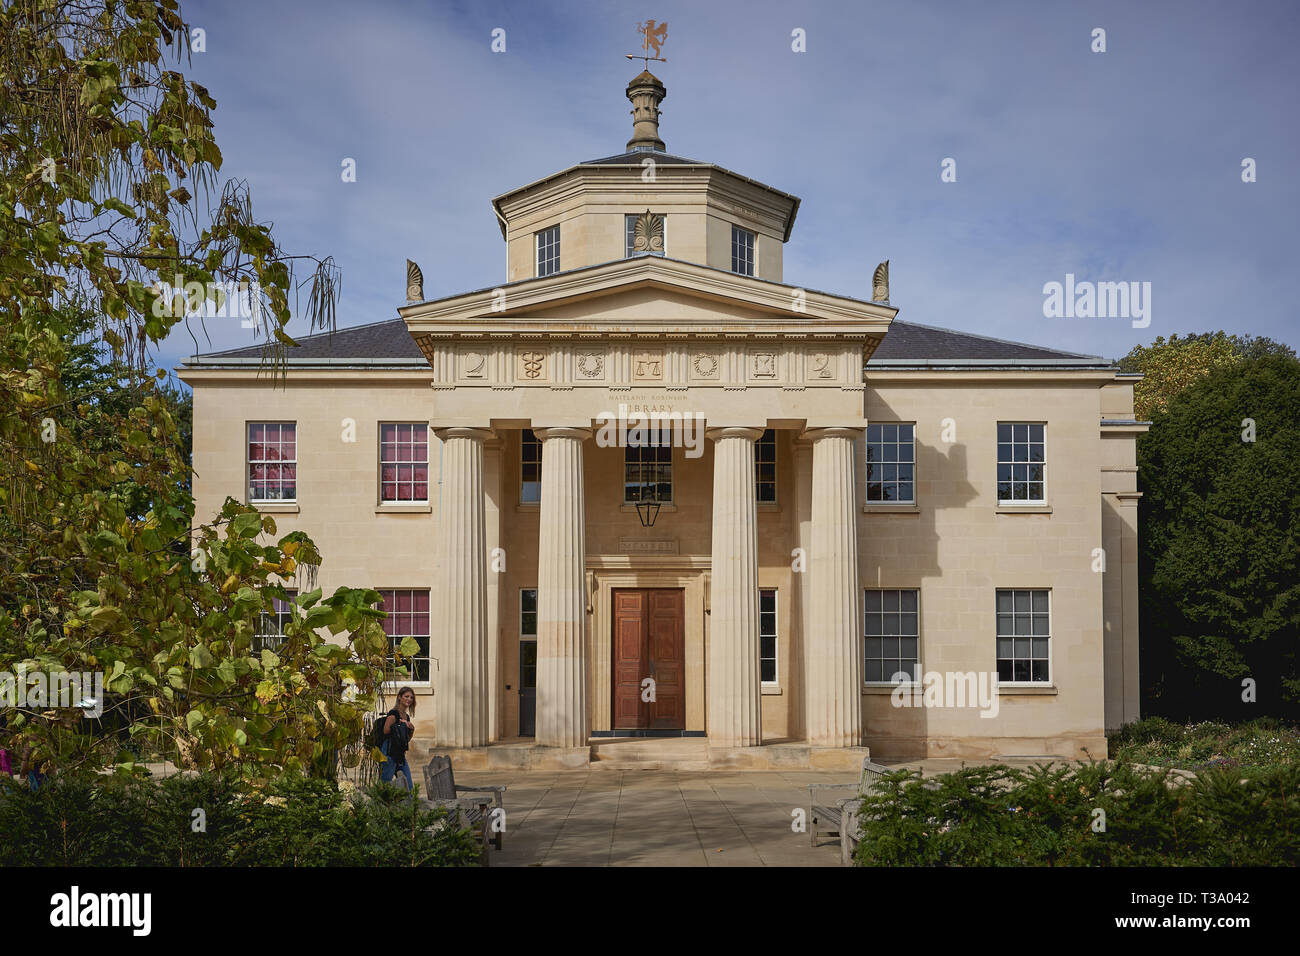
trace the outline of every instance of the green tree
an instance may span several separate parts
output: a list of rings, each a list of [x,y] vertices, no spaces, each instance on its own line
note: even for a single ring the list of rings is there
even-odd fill
[[[1181,336],[1173,333],[1167,341],[1160,336],[1149,346],[1136,346],[1116,363],[1121,371],[1142,373],[1145,377],[1134,386],[1135,416],[1141,420],[1149,420],[1154,413],[1165,409],[1171,399],[1204,376],[1217,369],[1231,366],[1245,359],[1274,354],[1296,358],[1295,352],[1287,346],[1265,337],[1230,335],[1221,331]]]
[[[1220,366],[1172,398],[1165,410],[1154,412],[1152,429],[1138,444],[1139,482],[1143,493],[1140,537],[1142,594],[1143,680],[1164,712],[1269,715],[1295,714],[1300,699],[1297,651],[1300,647],[1300,429],[1300,361],[1277,353]],[[1240,707],[1241,679],[1256,681],[1258,703]]]
[[[281,646],[254,649],[254,633],[290,581],[312,587],[321,556],[301,532],[277,538],[274,521],[230,499],[217,516],[193,516],[185,406],[146,376],[150,350],[181,320],[239,288],[258,301],[270,362],[282,369],[291,289],[307,289],[303,312],[315,328],[332,327],[338,273],[326,259],[300,281],[266,225],[255,221],[247,189],[239,183],[216,185],[222,157],[211,132],[214,99],[178,70],[190,33],[174,0],[13,0],[0,8],[0,509],[0,673],[102,672],[107,680],[102,716],[92,721],[82,709],[50,707],[38,697],[5,713],[4,744],[63,772],[129,762],[127,743],[160,750],[184,765],[246,771],[329,769],[336,751],[358,739],[388,652],[375,591],[341,588],[327,598],[316,588],[296,598]],[[111,358],[97,357],[83,337],[88,317]],[[176,285],[191,289],[181,300],[169,292]]]

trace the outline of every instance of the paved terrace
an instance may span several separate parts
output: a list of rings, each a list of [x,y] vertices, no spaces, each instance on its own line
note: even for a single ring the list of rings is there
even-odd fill
[[[858,773],[798,770],[786,771],[687,771],[598,769],[561,771],[480,771],[455,773],[457,784],[505,784],[506,827],[502,852],[492,850],[491,866],[839,866],[839,844],[836,838],[824,838],[822,846],[811,848],[809,832],[792,832],[792,809],[808,807],[808,783],[857,783]],[[898,767],[920,768],[927,776],[976,765],[977,761],[936,759],[893,764]],[[1042,761],[1008,759],[999,762],[1021,767]]]

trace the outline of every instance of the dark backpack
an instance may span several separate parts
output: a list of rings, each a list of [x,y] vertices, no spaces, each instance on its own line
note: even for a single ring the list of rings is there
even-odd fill
[[[379,715],[375,718],[370,731],[366,739],[367,746],[376,748],[382,748],[383,743],[387,736],[384,731],[385,724],[390,713]]]

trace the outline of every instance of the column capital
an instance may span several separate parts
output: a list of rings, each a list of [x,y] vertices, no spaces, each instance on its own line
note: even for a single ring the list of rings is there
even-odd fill
[[[762,436],[765,429],[747,426],[719,426],[706,429],[706,437],[714,442],[727,438],[745,438],[754,442]]]
[[[537,438],[544,442],[553,438],[569,438],[584,441],[592,437],[594,430],[588,427],[565,426],[545,427],[538,427],[534,426],[532,430]]]
[[[865,426],[841,425],[843,426],[830,426],[807,428],[800,434],[800,438],[804,438],[815,442],[821,439],[836,437],[854,440],[862,436]]]
[[[445,441],[450,438],[467,438],[481,441],[485,441],[496,437],[494,432],[489,428],[466,426],[450,426],[446,427],[437,427],[433,429],[434,433],[440,440]]]

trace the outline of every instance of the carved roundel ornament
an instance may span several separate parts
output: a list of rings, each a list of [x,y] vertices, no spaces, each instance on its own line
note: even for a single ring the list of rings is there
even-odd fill
[[[692,366],[697,375],[702,378],[711,378],[715,376],[718,368],[718,359],[713,355],[706,352],[700,352],[695,355],[692,360]]]

